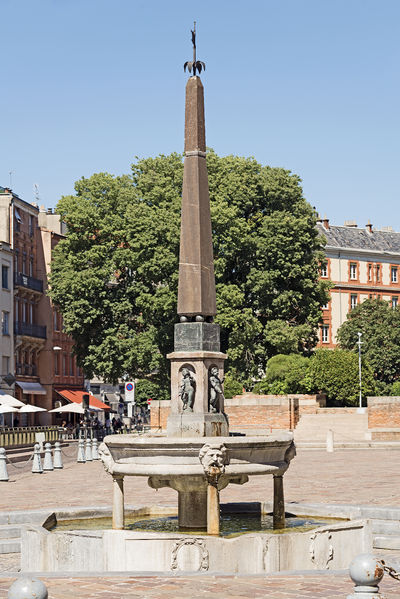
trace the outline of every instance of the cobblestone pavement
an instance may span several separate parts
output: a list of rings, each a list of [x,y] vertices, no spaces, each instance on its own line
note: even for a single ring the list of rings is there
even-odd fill
[[[286,501],[363,504],[390,506],[400,506],[400,470],[399,465],[400,451],[395,449],[387,450],[343,450],[332,453],[322,451],[300,450],[292,462],[284,478]],[[0,510],[13,509],[30,509],[44,507],[91,505],[112,505],[111,477],[105,472],[101,462],[81,464],[69,461],[62,470],[33,475],[28,468],[16,469],[9,465],[8,470],[10,479],[8,483],[1,483]],[[125,477],[125,490],[126,504],[142,504],[177,505],[177,493],[171,489],[154,490],[149,488],[145,477]],[[243,486],[231,485],[221,492],[221,502],[272,500],[272,476],[253,478]]]
[[[345,599],[354,587],[346,574],[312,575],[296,574],[298,575],[276,575],[261,577],[208,576],[184,577],[131,577],[63,578],[50,578],[40,577],[49,589],[49,599],[109,599],[138,598],[161,599],[193,599],[201,597],[216,599],[255,599],[259,598],[278,599]],[[380,590],[387,599],[400,599],[400,583],[385,576],[380,586]],[[14,579],[0,579],[0,596],[4,598]]]

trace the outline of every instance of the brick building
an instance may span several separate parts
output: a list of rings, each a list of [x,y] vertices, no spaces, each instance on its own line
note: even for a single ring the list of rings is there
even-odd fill
[[[322,268],[321,277],[331,280],[334,285],[330,292],[331,298],[327,305],[323,307],[323,322],[320,329],[320,339],[318,346],[332,348],[336,346],[336,337],[338,328],[346,319],[348,312],[366,299],[379,298],[392,303],[393,307],[398,305],[400,294],[400,233],[395,232],[389,227],[379,230],[374,230],[372,224],[368,223],[365,228],[360,228],[353,222],[348,222],[343,226],[333,226],[329,224],[329,220],[325,218],[319,221],[317,225],[319,231],[326,239],[325,251],[328,264]]]
[[[13,335],[14,360],[4,352],[7,340],[4,332],[6,325],[2,323],[2,358],[9,357],[9,369],[16,379],[14,395],[23,402],[39,406],[48,410],[52,409],[56,398],[60,399],[56,392],[57,385],[63,388],[83,389],[83,374],[77,368],[71,352],[72,342],[62,331],[62,322],[54,310],[46,293],[52,250],[56,244],[63,236],[63,225],[57,215],[24,201],[9,189],[0,187],[0,244],[7,249],[13,260],[13,267],[8,274],[11,285],[11,294],[7,294],[7,290],[2,287],[1,302],[2,314],[8,310],[4,303],[9,295],[14,296],[13,309],[8,317],[8,336]],[[53,416],[45,412],[26,415],[21,415],[21,424],[50,424]],[[6,367],[5,360],[2,369]]]

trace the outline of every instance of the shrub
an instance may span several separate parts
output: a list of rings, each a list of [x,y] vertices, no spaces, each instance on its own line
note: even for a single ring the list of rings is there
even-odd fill
[[[315,392],[325,392],[328,400],[336,402],[342,405],[357,405],[359,398],[359,373],[358,356],[354,351],[335,349],[336,350],[322,349],[318,349],[311,358],[308,372],[305,381],[309,389]],[[362,396],[375,395],[376,387],[372,370],[367,362],[363,360],[362,367]]]
[[[236,395],[239,395],[243,393],[243,385],[239,380],[235,379],[233,373],[227,372],[225,376],[224,385],[224,397],[228,399]]]
[[[279,354],[269,359],[267,363],[267,369],[265,377],[258,383],[254,386],[253,393],[274,394],[303,393],[307,391],[304,379],[307,373],[310,359],[297,354],[291,354],[287,355]]]
[[[147,379],[140,379],[136,381],[135,394],[135,401],[138,405],[142,405],[146,404],[148,399],[161,400],[170,399],[170,392],[169,388],[166,388],[157,383]]]
[[[393,396],[400,396],[400,381],[396,381],[391,387],[390,391],[390,395]]]

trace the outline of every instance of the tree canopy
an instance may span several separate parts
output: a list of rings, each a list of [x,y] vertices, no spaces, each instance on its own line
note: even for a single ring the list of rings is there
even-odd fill
[[[366,357],[373,370],[375,377],[379,384],[381,393],[388,392],[387,386],[400,379],[400,308],[394,308],[387,302],[380,299],[371,299],[363,302],[350,312],[347,319],[340,327],[337,335],[340,346],[346,349],[357,349],[358,332],[362,332],[362,355]]]
[[[165,381],[170,373],[165,355],[173,349],[173,325],[176,319],[180,210],[183,166],[181,154],[135,160],[130,175],[117,177],[103,173],[80,179],[75,185],[76,195],[62,197],[56,209],[68,226],[68,235],[55,247],[52,265],[50,295],[63,315],[65,331],[73,337],[78,362],[89,376],[97,374],[112,382],[125,373],[142,378],[152,375],[153,380]],[[217,321],[221,326],[222,350],[228,352],[228,369],[244,381],[264,371],[267,359],[276,353],[308,352],[315,346],[321,306],[327,302],[327,283],[319,280],[319,264],[324,261],[323,241],[316,231],[314,210],[303,197],[299,177],[287,170],[260,165],[254,158],[220,157],[211,150],[207,153],[217,292]]]

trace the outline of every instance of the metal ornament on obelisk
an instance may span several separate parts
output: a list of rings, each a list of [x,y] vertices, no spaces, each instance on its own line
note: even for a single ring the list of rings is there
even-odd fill
[[[167,356],[171,361],[171,411],[168,420],[167,435],[180,437],[227,436],[229,431],[223,403],[223,364],[227,356],[220,352],[220,326],[212,321],[216,313],[216,297],[213,258],[212,235],[206,154],[204,104],[204,87],[196,72],[205,69],[205,64],[196,59],[195,28],[192,32],[193,61],[185,63],[191,75],[186,86],[185,121],[185,151],[182,202],[178,297],[178,314],[181,322],[175,325],[174,352]]]

